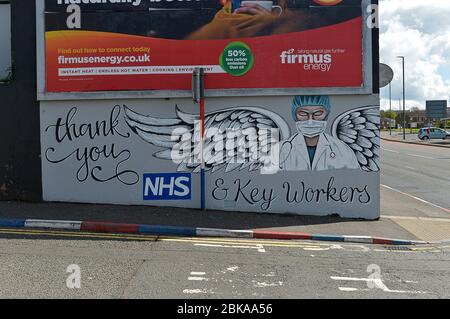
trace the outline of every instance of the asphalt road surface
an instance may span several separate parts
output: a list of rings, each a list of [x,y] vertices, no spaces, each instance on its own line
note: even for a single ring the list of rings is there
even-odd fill
[[[0,229],[0,298],[253,298],[450,298],[450,244],[409,247],[393,247],[359,244],[314,242],[172,238],[160,238],[129,235],[97,234],[35,230]],[[450,150],[432,147],[383,142],[382,183],[385,191],[403,193],[394,205],[401,205],[407,195],[412,203],[425,202],[440,208],[437,217],[443,218],[450,207]]]
[[[102,240],[81,240],[59,239],[60,235],[49,233],[49,237],[44,236],[39,239],[0,239],[0,298],[240,298],[371,298],[450,298],[450,246],[422,247],[397,249],[370,245],[267,241],[170,238],[156,241],[151,237],[137,241],[118,241],[113,239],[133,238],[130,236],[116,237],[104,234]],[[28,235],[0,230],[2,237],[9,236],[23,237]]]
[[[443,148],[401,143],[395,142],[382,141],[382,166],[381,179],[382,187],[388,187],[411,195],[446,209],[450,211],[450,148]]]

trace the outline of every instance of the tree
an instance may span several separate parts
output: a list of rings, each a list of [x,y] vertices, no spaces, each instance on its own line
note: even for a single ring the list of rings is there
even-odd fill
[[[398,114],[391,110],[387,110],[389,111],[385,111],[384,114],[384,118],[391,119],[396,119],[397,115]]]
[[[394,124],[394,122],[397,117],[397,113],[393,112],[395,111],[386,110],[388,111],[381,110],[380,112],[380,116],[382,120],[382,122],[389,123],[392,127]]]

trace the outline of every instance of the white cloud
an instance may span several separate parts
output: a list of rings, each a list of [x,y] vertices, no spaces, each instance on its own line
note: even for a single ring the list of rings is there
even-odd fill
[[[394,69],[395,77],[392,86],[393,107],[398,108],[398,99],[402,97],[402,73],[401,60],[396,57],[400,55],[405,56],[407,108],[416,106],[424,108],[426,99],[449,99],[450,91],[450,0],[444,0],[380,0],[380,61],[389,65]],[[384,109],[388,108],[388,88],[383,88],[381,105]]]

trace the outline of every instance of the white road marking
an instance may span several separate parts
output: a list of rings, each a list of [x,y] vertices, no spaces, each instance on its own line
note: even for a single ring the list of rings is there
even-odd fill
[[[401,216],[395,216],[385,215],[381,215],[381,218],[391,219],[408,220],[420,220],[427,221],[446,222],[450,222],[450,218],[442,218],[424,217],[419,217]]]
[[[343,277],[331,276],[330,278],[334,280],[345,281],[359,281],[368,282],[372,282],[377,279],[364,278],[348,277]]]
[[[415,157],[427,159],[436,160],[437,158],[426,156],[419,155],[415,154],[411,154],[407,153],[406,155]]]
[[[395,251],[397,250],[381,249],[374,249],[374,252],[386,252],[402,254],[413,253],[417,253],[417,251],[411,250],[401,250]]]
[[[407,153],[405,154],[398,151],[388,149],[384,148],[381,149],[384,151],[390,152],[398,154],[404,154],[404,155],[416,157],[421,158],[435,160],[439,159],[438,158],[427,156],[420,155]]]
[[[220,271],[220,273],[225,274],[227,274],[229,272],[235,272],[240,268],[237,266],[232,266],[230,267],[229,267],[225,270]]]
[[[252,280],[253,284],[254,282],[254,287],[260,288],[271,287],[283,286],[283,282],[282,281],[274,282],[276,283],[259,282],[255,280]]]
[[[427,204],[445,211],[445,212],[450,213],[450,209],[445,208],[427,201],[410,194],[406,193],[383,184],[381,184],[381,186],[388,189],[399,193],[412,198],[421,202]]]
[[[206,275],[206,272],[196,271],[192,271],[191,270],[190,275],[188,278],[189,281],[199,282],[204,281],[209,281],[209,278],[204,277],[202,276]],[[185,289],[184,288],[183,293],[188,294],[206,294],[208,293],[213,294],[213,292],[205,289]]]
[[[363,245],[349,245],[343,246],[339,244],[332,244],[327,247],[304,247],[302,248],[306,251],[321,251],[338,250],[357,251],[367,252],[371,250],[367,247]]]
[[[398,154],[400,154],[400,152],[398,151],[396,151],[388,149],[382,148],[383,151],[386,151]]]
[[[351,292],[359,291],[359,289],[358,288],[344,287],[338,287],[340,291]]]
[[[275,277],[275,273],[273,272],[268,273],[270,274],[264,274],[260,276],[267,277]]]
[[[188,280],[193,281],[206,281],[210,280],[208,278],[200,277],[195,277],[191,276],[193,277],[188,277]]]
[[[194,244],[195,246],[210,247],[228,248],[247,249],[256,249],[258,252],[265,253],[266,251],[263,245],[258,244],[258,245],[251,246],[237,245],[230,245],[212,244]]]
[[[339,277],[331,276],[330,278],[337,281],[360,281],[369,283],[373,283],[373,287],[377,288],[383,291],[384,292],[392,293],[413,294],[426,294],[427,292],[414,291],[394,290],[389,289],[380,278],[367,278],[345,277]]]
[[[205,289],[185,289],[184,288],[183,293],[188,294],[206,294],[209,292]]]
[[[263,245],[256,245],[259,252],[263,253],[267,252],[266,251]]]
[[[191,272],[190,274],[193,276],[201,276],[207,274],[204,272]]]
[[[405,166],[406,169],[413,170],[417,170],[414,168],[409,166]]]

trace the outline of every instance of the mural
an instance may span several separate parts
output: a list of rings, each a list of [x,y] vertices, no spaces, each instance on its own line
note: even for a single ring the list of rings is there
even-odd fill
[[[343,217],[374,219],[379,217],[379,167],[380,157],[378,95],[362,96],[322,96],[311,96],[208,98],[206,102],[205,129],[204,144],[201,143],[199,109],[190,99],[140,99],[85,101],[41,101],[41,131],[43,194],[45,201],[58,201],[200,208],[201,197],[204,193],[206,208],[229,211],[323,215],[338,214]],[[205,167],[205,185],[201,188],[200,170],[203,162]]]
[[[282,166],[287,170],[309,170],[320,171],[332,169],[361,169],[365,171],[379,171],[379,163],[380,147],[379,132],[380,118],[378,106],[371,106],[361,107],[346,112],[335,119],[332,126],[331,135],[325,133],[331,107],[329,96],[299,96],[294,98],[292,105],[292,114],[298,132],[283,144],[281,157]]]
[[[334,121],[331,135],[325,133],[331,106],[329,96],[296,96],[292,103],[292,116],[298,132],[291,136],[289,124],[277,114],[262,107],[250,106],[239,106],[208,113],[205,119],[205,128],[206,136],[204,149],[206,169],[214,172],[223,168],[226,172],[245,169],[253,171],[270,166],[278,165],[277,169],[289,171],[320,171],[336,169],[361,169],[365,171],[379,171],[379,129],[380,119],[378,106],[360,107],[344,113]],[[199,156],[200,149],[195,150],[200,142],[200,116],[186,113],[176,106],[176,118],[158,118],[137,113],[125,106],[125,119],[130,128],[145,141],[165,149],[152,155],[160,159],[179,161],[178,171],[188,171],[199,172],[201,161]],[[274,158],[274,145],[281,139],[281,153],[278,158]],[[237,143],[230,142],[230,135],[236,138]],[[187,151],[178,156],[180,148]],[[275,130],[275,135],[271,134]]]

